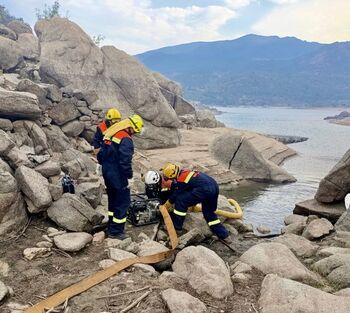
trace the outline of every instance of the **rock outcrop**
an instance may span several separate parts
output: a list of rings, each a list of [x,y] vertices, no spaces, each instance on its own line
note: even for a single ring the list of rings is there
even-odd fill
[[[291,279],[307,283],[316,284],[319,282],[317,275],[309,270],[299,261],[288,247],[280,243],[275,242],[271,243],[261,243],[254,246],[244,253],[240,258],[241,261],[250,265],[258,269],[265,274],[276,274],[282,277]]]
[[[329,203],[337,201],[343,200],[346,194],[350,192],[350,148],[341,159],[321,181],[319,187],[315,196],[315,199],[321,202]]]
[[[19,92],[9,91],[4,89],[0,87],[0,117],[13,119],[15,118],[30,119],[28,120],[35,119],[39,119],[41,116],[41,111],[38,105],[38,101],[36,96],[32,94],[23,92]]]
[[[310,215],[316,215],[320,217],[324,217],[334,223],[336,222],[345,211],[344,205],[341,203],[335,203],[327,204],[319,202],[314,199],[310,199],[297,203],[294,208],[293,213],[307,216]]]
[[[84,92],[91,90],[96,91],[97,97],[94,102],[87,105],[93,110],[105,108],[115,102],[124,116],[133,112],[140,114],[147,122],[145,137],[137,142],[139,146],[148,148],[179,145],[179,135],[176,129],[179,124],[175,111],[169,105],[162,94],[157,83],[152,74],[140,63],[136,59],[113,47],[109,46],[99,49],[83,31],[80,27],[67,19],[55,17],[49,20],[40,20],[35,26],[35,30],[39,38],[41,47],[40,66],[40,74],[44,81],[74,90],[78,89]]]
[[[295,178],[290,175],[284,170],[272,162],[264,158],[256,148],[250,141],[243,137],[227,133],[215,139],[210,146],[210,150],[214,157],[228,168],[232,168],[236,172],[246,179],[261,182],[276,182],[280,183],[295,182]]]
[[[267,275],[263,282],[261,292],[261,296],[259,300],[259,305],[261,309],[260,313],[279,313],[283,312],[296,313],[328,313],[330,312],[345,313],[349,312],[350,302],[350,298],[333,295],[323,291],[295,281],[279,277],[271,274],[272,275]]]

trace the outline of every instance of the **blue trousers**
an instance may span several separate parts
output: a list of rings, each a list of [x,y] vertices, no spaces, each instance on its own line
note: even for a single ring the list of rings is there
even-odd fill
[[[185,191],[177,196],[175,200],[175,206],[174,210],[171,215],[174,225],[175,229],[178,230],[182,229],[188,207],[190,207],[200,203],[202,204],[202,213],[212,232],[216,234],[221,240],[225,238],[230,234],[227,230],[221,223],[216,214],[214,213],[217,208],[217,204],[219,192],[218,184],[204,186],[203,188],[196,188],[192,190]]]
[[[123,233],[124,231],[126,220],[127,212],[129,208],[131,199],[130,198],[130,189],[128,188],[121,189],[109,188],[107,186],[108,204],[108,212],[109,218],[107,226],[107,230],[109,235],[115,235]]]

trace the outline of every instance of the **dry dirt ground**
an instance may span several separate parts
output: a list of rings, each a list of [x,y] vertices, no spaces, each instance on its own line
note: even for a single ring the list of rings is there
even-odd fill
[[[11,311],[6,307],[9,302],[16,302],[22,304],[34,304],[48,296],[53,294],[99,270],[98,262],[109,257],[103,243],[97,245],[91,244],[80,252],[65,255],[55,249],[50,256],[29,261],[24,258],[22,253],[25,248],[34,247],[37,242],[42,241],[42,235],[46,233],[47,226],[56,226],[44,217],[33,217],[30,224],[24,233],[19,238],[0,242],[0,258],[9,264],[11,270],[9,276],[2,279],[6,285],[13,289],[13,295],[5,299],[0,305],[0,313],[6,313]],[[145,290],[120,296],[103,299],[97,299],[103,296],[135,290],[145,287],[152,287],[152,293],[129,312],[150,312],[154,313],[169,312],[160,295],[161,290],[169,288],[169,286],[161,285],[156,277],[152,277],[138,269],[131,268],[125,270],[104,282],[69,300],[68,305],[70,309],[69,312],[82,313],[119,312],[143,294]],[[260,273],[255,273],[247,285],[234,284],[234,292],[232,296],[223,300],[217,300],[207,295],[199,295],[186,284],[172,285],[171,287],[181,291],[185,291],[200,299],[207,304],[208,312],[232,312],[239,313],[258,312],[258,306],[257,301],[260,294],[260,288],[263,277]],[[240,254],[255,243],[256,239],[236,238],[234,245],[238,250],[236,254],[219,242],[207,241],[204,245],[214,250],[227,262],[231,264],[238,258]],[[133,233],[142,231],[142,228],[128,228]]]

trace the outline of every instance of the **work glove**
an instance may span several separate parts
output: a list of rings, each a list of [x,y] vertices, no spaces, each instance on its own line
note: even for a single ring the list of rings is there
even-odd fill
[[[168,211],[172,211],[171,210],[173,206],[173,203],[172,205],[168,199],[164,204],[164,206]]]

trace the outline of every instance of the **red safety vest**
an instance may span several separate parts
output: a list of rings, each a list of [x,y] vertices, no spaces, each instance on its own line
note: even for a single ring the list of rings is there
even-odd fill
[[[192,177],[196,177],[199,173],[200,172],[187,170],[182,170],[177,180],[179,182],[184,183],[188,183]]]
[[[98,124],[98,128],[101,130],[102,134],[104,134],[108,128],[105,121],[103,121]]]
[[[123,138],[131,138],[131,136],[124,130],[120,130],[122,131],[119,131],[115,134],[112,136],[111,140],[105,140],[104,143],[108,145],[111,145],[112,143],[113,142],[117,144],[121,144],[120,143]]]

